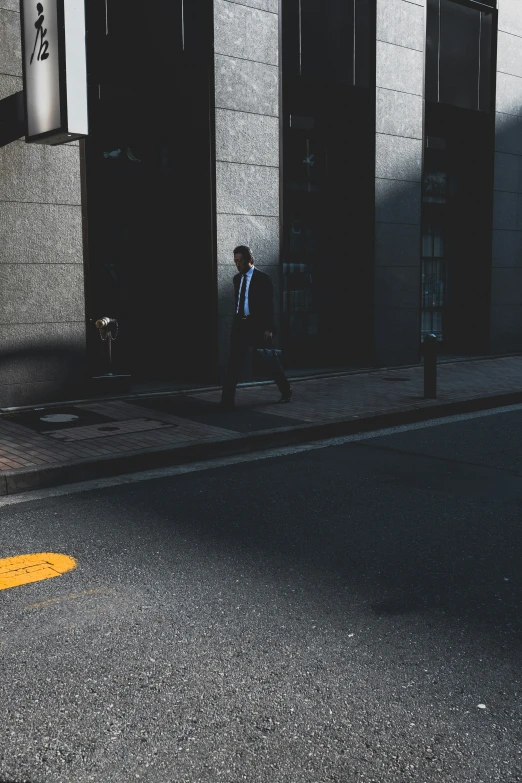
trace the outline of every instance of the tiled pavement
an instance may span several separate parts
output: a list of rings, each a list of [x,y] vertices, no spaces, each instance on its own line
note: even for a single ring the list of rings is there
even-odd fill
[[[146,450],[144,457],[153,450],[216,442],[227,444],[249,434],[302,428],[341,421],[363,420],[377,415],[436,408],[451,403],[522,394],[522,355],[457,361],[438,364],[438,399],[423,400],[423,366],[340,374],[335,376],[297,380],[293,382],[293,399],[290,405],[277,405],[278,393],[272,384],[239,387],[237,395],[238,412],[224,414],[214,408],[220,397],[220,390],[206,390],[188,393],[81,403],[4,414],[0,418],[0,473],[34,470],[52,466],[104,459]],[[59,415],[64,408],[66,415],[78,416],[69,422],[42,422],[42,417]],[[425,410],[425,419],[435,414],[434,410]],[[142,469],[148,467],[144,458]]]

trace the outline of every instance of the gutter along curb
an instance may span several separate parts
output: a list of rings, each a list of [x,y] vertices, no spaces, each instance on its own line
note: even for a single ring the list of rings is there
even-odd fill
[[[320,440],[350,435],[425,421],[458,414],[475,412],[522,402],[522,391],[447,402],[435,401],[418,405],[413,408],[376,413],[362,417],[350,417],[322,422],[261,431],[177,446],[144,449],[108,456],[42,466],[7,470],[0,474],[0,495],[5,496],[33,490],[136,472],[254,452],[272,448],[292,446]]]

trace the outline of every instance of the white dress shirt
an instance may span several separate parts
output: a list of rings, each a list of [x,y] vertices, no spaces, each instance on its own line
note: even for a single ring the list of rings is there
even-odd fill
[[[244,285],[246,279],[246,289],[244,309],[245,316],[250,315],[248,303],[248,299],[249,289],[252,277],[255,268],[253,265],[241,279],[238,295],[238,299],[236,307],[236,315],[239,310],[239,304],[241,297],[242,286]]]

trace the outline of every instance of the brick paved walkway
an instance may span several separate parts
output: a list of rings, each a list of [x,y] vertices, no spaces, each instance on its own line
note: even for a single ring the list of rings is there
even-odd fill
[[[498,358],[458,361],[440,364],[438,372],[438,399],[423,400],[423,370],[421,366],[356,373],[294,381],[292,404],[277,405],[278,393],[272,384],[240,387],[237,394],[238,411],[226,414],[214,409],[221,392],[214,390],[112,401],[95,401],[2,415],[0,419],[0,472],[78,462],[139,451],[199,443],[231,440],[248,433],[288,429],[289,427],[366,418],[374,415],[435,407],[448,403],[522,392],[522,355]],[[42,417],[61,415],[77,417],[68,422],[42,421]]]

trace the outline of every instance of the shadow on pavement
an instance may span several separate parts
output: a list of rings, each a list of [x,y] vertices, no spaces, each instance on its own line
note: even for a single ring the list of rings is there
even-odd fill
[[[388,469],[379,464],[379,476],[370,475],[364,467],[360,469],[360,452],[356,445],[344,448],[343,456],[334,448],[292,456],[293,468],[291,473],[282,461],[268,460],[205,472],[204,485],[199,474],[183,476],[183,481],[165,482],[159,496],[151,492],[146,524],[168,539],[168,530],[205,542],[211,550],[240,549],[247,560],[283,561],[293,573],[307,574],[312,592],[325,577],[349,588],[348,592],[332,588],[337,611],[342,613],[343,603],[359,595],[375,616],[422,615],[439,623],[450,619],[519,640],[521,629],[522,589],[519,576],[522,547],[521,501],[494,503],[437,492],[438,476],[432,476],[432,488],[409,487],[394,475],[393,461],[397,455],[389,455]],[[165,511],[172,504],[172,514]]]

